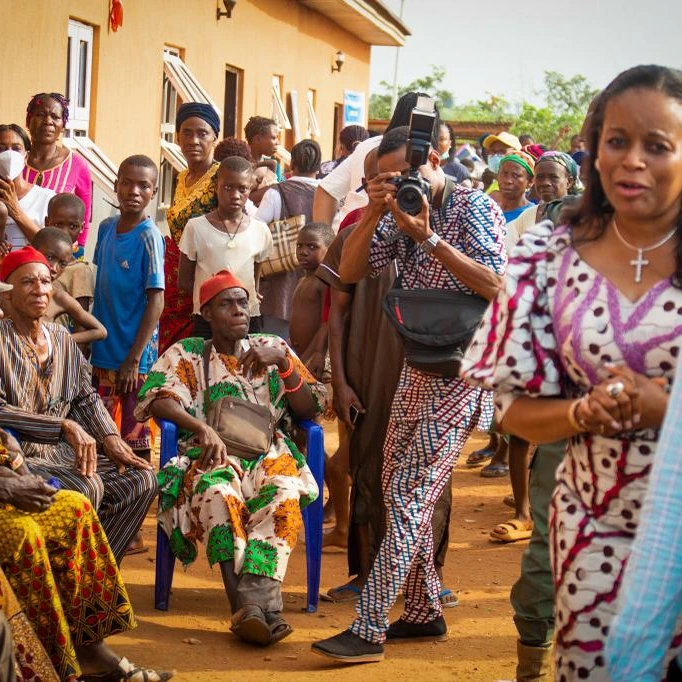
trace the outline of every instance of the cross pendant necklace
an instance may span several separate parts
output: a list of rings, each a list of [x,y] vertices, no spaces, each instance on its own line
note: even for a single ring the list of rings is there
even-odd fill
[[[630,265],[635,266],[635,283],[640,283],[642,278],[642,271],[643,267],[649,264],[649,261],[644,258],[644,249],[638,247],[637,252],[637,258],[630,261]]]
[[[648,247],[635,246],[631,244],[622,236],[614,218],[613,223],[613,228],[616,235],[625,246],[637,252],[637,258],[629,262],[635,269],[635,274],[634,279],[635,283],[641,283],[642,279],[642,271],[644,267],[650,264],[650,261],[644,258],[645,253],[659,248],[669,241],[677,233],[677,228],[675,228],[660,241]]]

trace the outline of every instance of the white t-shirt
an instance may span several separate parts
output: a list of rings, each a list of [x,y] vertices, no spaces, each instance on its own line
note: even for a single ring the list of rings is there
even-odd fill
[[[341,218],[354,209],[367,205],[368,197],[364,190],[357,191],[363,182],[364,174],[364,162],[368,153],[379,146],[383,136],[375,136],[359,143],[351,155],[322,180],[319,185],[330,195],[338,201],[343,203],[339,208]]]
[[[281,218],[282,202],[280,193],[276,188],[271,188],[266,191],[263,196],[257,212],[256,217],[266,223],[270,223]],[[320,181],[313,178],[298,176],[293,176],[285,182],[295,181],[317,187]]]
[[[40,228],[44,227],[44,222],[47,215],[47,209],[50,199],[55,195],[54,191],[34,185],[24,197],[19,200],[19,205],[23,212]],[[5,233],[5,239],[11,243],[13,250],[21,248],[29,243],[29,241],[13,219],[10,216],[7,221]]]
[[[251,317],[260,315],[260,308],[255,287],[254,265],[267,259],[272,251],[272,236],[269,228],[264,222],[252,217],[245,217],[249,222],[246,228],[237,233],[232,240],[228,234],[214,227],[204,215],[188,221],[182,234],[179,246],[180,251],[190,260],[196,262],[193,296],[194,313],[200,314],[199,293],[201,285],[208,279],[221,270],[229,270],[247,287],[249,294],[249,309]],[[233,248],[228,248],[230,243],[234,244]]]

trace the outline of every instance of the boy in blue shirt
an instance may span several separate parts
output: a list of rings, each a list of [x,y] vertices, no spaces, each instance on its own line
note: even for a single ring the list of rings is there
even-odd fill
[[[108,332],[107,338],[92,344],[93,383],[111,415],[120,427],[121,436],[137,455],[151,461],[151,434],[148,423],[137,423],[133,415],[137,394],[158,355],[158,323],[164,304],[164,240],[153,221],[145,213],[147,206],[156,193],[158,172],[155,163],[147,156],[135,155],[124,159],[119,168],[115,186],[121,214],[107,219],[100,224],[93,261],[97,266],[93,313],[104,325]]]

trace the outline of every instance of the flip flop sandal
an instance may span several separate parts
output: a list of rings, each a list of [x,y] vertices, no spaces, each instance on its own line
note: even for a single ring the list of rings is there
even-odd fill
[[[261,646],[266,646],[271,643],[272,635],[271,629],[266,620],[265,615],[260,607],[252,604],[243,607],[235,613],[231,620],[231,631],[239,638],[243,641]]]
[[[486,478],[501,478],[505,477],[509,475],[509,469],[508,465],[500,464],[489,464],[482,469],[479,476]]]
[[[273,644],[284,639],[293,633],[293,628],[279,613],[265,612],[265,618],[270,628],[271,636],[270,643]]]
[[[174,677],[176,671],[159,671],[149,668],[141,668],[130,662],[127,658],[122,657],[115,668],[107,672],[103,673],[86,674],[80,678],[81,682],[165,682]]]
[[[528,528],[524,522],[517,519],[512,519],[495,527],[490,534],[491,539],[506,543],[511,543],[531,538],[533,527]]]
[[[459,600],[457,596],[451,589],[447,588],[443,588],[439,594],[439,600],[441,604],[442,608],[456,608],[459,604]]]
[[[495,453],[495,449],[491,448],[485,448],[472,452],[465,461],[466,467],[473,468],[480,466],[493,457]]]
[[[360,597],[362,589],[350,583],[338,587],[329,589],[326,594],[320,595],[321,600],[336,603],[348,603],[357,601]],[[336,596],[345,592],[349,594],[346,597]]]

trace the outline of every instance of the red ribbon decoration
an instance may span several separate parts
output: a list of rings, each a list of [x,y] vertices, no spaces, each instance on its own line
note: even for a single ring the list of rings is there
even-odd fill
[[[109,18],[110,20],[110,26],[112,31],[115,32],[123,25],[123,6],[121,0],[112,0],[111,5],[111,9]]]

